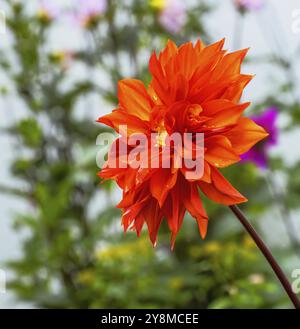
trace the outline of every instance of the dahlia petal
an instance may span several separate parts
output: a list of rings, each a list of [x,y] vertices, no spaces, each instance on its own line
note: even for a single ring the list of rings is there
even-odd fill
[[[133,222],[147,203],[149,197],[146,197],[141,200],[133,204],[133,205],[128,208],[126,208],[122,216],[122,223],[124,228],[124,232],[125,232],[129,229],[128,228]]]
[[[103,170],[100,172],[98,174],[99,177],[105,180],[110,179],[111,179],[115,180],[118,186],[122,189],[123,189],[125,184],[124,183],[124,176],[127,174],[124,172],[120,172],[116,173],[113,169],[108,169],[110,170],[106,173],[105,171],[103,175]]]
[[[198,63],[197,62],[197,67],[194,71],[194,73],[190,81],[190,89],[191,87],[190,94],[192,96],[198,92],[199,88],[203,87],[211,79],[212,71],[222,59],[226,52],[226,51],[222,50],[224,43],[225,39],[220,40],[220,41],[208,46],[204,47],[202,43],[199,43],[200,46],[195,46],[196,53],[198,57],[197,59]],[[198,51],[200,47],[201,51]]]
[[[177,179],[177,172],[176,170],[174,174],[170,169],[160,169],[153,174],[150,180],[150,191],[152,195],[158,202],[161,209],[165,201],[169,191],[173,188],[176,183]]]
[[[143,214],[140,213],[140,214],[136,216],[136,218],[132,227],[132,229],[136,231],[138,237],[140,237],[141,232],[145,221]]]
[[[176,66],[178,71],[188,80],[189,80],[194,72],[198,65],[198,57],[196,52],[193,46],[192,42],[188,42],[179,47],[178,51],[178,55],[176,57]]]
[[[225,79],[232,76],[232,75],[236,75],[240,73],[241,65],[243,60],[247,53],[249,49],[248,47],[247,49],[239,50],[225,55],[222,59],[218,64],[212,75],[212,80],[216,80]]]
[[[212,69],[222,57],[223,55],[224,54],[220,54],[218,57],[214,58],[213,59],[208,65],[208,69],[197,68],[192,78],[189,83],[190,85],[189,97],[196,100],[198,99],[200,92],[201,89],[205,87],[210,79],[211,75],[211,71]]]
[[[240,75],[226,90],[220,97],[220,98],[224,98],[232,101],[238,103],[242,95],[244,89],[251,80],[252,80],[253,76],[251,75]]]
[[[188,94],[189,88],[189,83],[187,79],[186,79],[184,75],[179,73],[175,77],[171,89],[170,87],[169,95],[169,99],[175,102],[177,101],[181,101],[185,100]]]
[[[130,136],[131,134],[138,133],[148,134],[149,132],[149,127],[147,122],[142,120],[135,116],[131,115],[120,109],[117,109],[106,115],[98,119],[97,122],[102,123],[113,128],[114,129],[119,133],[124,136]],[[127,132],[122,129],[121,130],[121,126],[126,126],[127,130]]]
[[[200,181],[198,180],[203,181],[207,183],[210,183],[211,181],[211,173],[210,166],[208,162],[204,160],[203,162],[204,166],[203,174],[201,178],[200,179],[196,178],[198,179],[189,178],[192,176],[187,173],[191,170],[184,167],[180,169],[181,172],[187,181],[191,182]]]
[[[104,165],[104,166],[98,174],[99,177],[103,179],[117,179],[117,177],[123,174],[124,174],[124,169],[116,168],[109,168],[109,167]]]
[[[117,178],[118,185],[126,192],[135,187],[136,181],[136,170],[131,168],[127,168],[126,171],[123,171],[123,175]]]
[[[144,85],[140,80],[132,79],[125,79],[119,81],[118,86],[118,95],[119,103],[121,108],[125,109],[128,114],[135,116],[142,120],[149,121],[151,110],[151,100]]]
[[[114,141],[108,153],[108,159],[104,164],[101,169],[101,170],[98,174],[99,177],[105,179],[113,179],[118,180],[119,178],[127,173],[127,144],[124,144],[124,140],[121,138],[119,138],[115,141]]]
[[[151,241],[154,246],[156,245],[158,232],[160,226],[162,221],[163,215],[163,213],[160,208],[157,201],[153,198],[145,205],[145,206],[142,212],[142,214],[145,220],[147,225],[150,238]]]
[[[154,90],[157,95],[161,101],[165,104],[170,104],[168,90],[168,85],[169,85],[164,72],[163,68],[161,64],[157,58],[156,53],[154,52],[151,57],[149,63],[149,71],[151,72],[152,76],[152,80],[150,85]]]
[[[215,167],[223,168],[240,161],[240,158],[231,144],[229,139],[224,136],[220,135],[215,135],[205,139],[205,146],[207,149],[205,153],[205,160]]]
[[[160,52],[159,57],[159,62],[161,63],[162,67],[165,67],[166,63],[167,64],[171,57],[172,57],[176,54],[177,54],[178,49],[176,44],[173,41],[169,40],[168,39],[166,46],[164,50]]]
[[[211,181],[211,171],[210,166],[207,161],[204,161],[204,173],[201,179],[199,180],[206,182],[206,183],[210,183]]]
[[[261,140],[267,137],[268,133],[260,126],[259,126],[250,119],[245,117],[244,117],[239,120],[237,125],[230,130],[224,134],[231,142],[233,148],[237,154],[242,154],[246,152],[254,145]]]
[[[248,200],[236,190],[221,174],[215,167],[211,167],[211,171],[212,183],[210,184],[203,182],[199,181],[197,183],[203,193],[210,199],[218,203],[226,205],[230,205],[242,203]]]
[[[134,190],[130,190],[132,191],[123,192],[123,196],[122,200],[118,203],[116,207],[120,209],[123,209],[128,208],[133,204],[136,197],[136,191]]]
[[[171,232],[171,247],[173,250],[174,246],[176,237],[182,225],[183,220],[185,213],[186,210],[181,200],[180,186],[177,184],[171,191],[167,198],[163,208],[164,214],[167,220],[168,225]]]
[[[198,89],[197,93],[196,93],[190,97],[193,102],[201,102],[199,103],[207,102],[211,100],[220,99],[228,99],[230,100],[226,94],[226,92],[236,84],[236,79],[234,78],[230,78],[232,79],[223,80],[204,84],[203,87]]]
[[[207,232],[208,218],[208,217],[204,208],[200,197],[199,194],[196,183],[192,183],[194,184],[184,184],[184,189],[182,194],[183,202],[187,210],[190,214],[191,216],[195,218],[198,224],[199,231],[202,238],[205,238]]]
[[[250,104],[249,102],[242,104],[236,104],[230,101],[220,99],[222,100],[214,100],[203,104],[202,107],[206,116],[212,116],[212,119],[206,121],[205,125],[209,127],[217,128],[236,124],[239,119],[245,110]]]
[[[150,84],[148,87],[148,93],[151,98],[152,101],[155,106],[161,106],[163,104],[159,97],[155,91],[153,87],[154,86]]]
[[[197,53],[199,55],[201,51],[205,48],[205,44],[201,41],[203,40],[197,40],[197,41],[194,48],[195,48],[195,50]]]
[[[188,102],[184,101],[180,101],[182,102],[176,102],[169,107],[167,112],[165,116],[165,126],[167,130],[171,133],[174,131],[179,132],[184,132],[185,126],[185,118],[188,105]]]
[[[203,49],[200,53],[202,61],[197,65],[201,66],[201,65],[205,66],[205,63],[215,56],[220,52],[221,52],[225,42],[225,38],[222,39],[214,43],[203,48]]]

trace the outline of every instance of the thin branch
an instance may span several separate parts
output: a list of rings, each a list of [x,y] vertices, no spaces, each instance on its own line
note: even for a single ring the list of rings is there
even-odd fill
[[[300,301],[296,294],[294,293],[292,288],[286,276],[281,268],[273,256],[271,252],[257,233],[240,209],[235,205],[229,206],[229,207],[250,235],[254,241],[269,263],[282,285],[296,309],[300,309]]]
[[[270,174],[270,172],[267,172],[265,178],[268,187],[278,209],[280,216],[285,227],[290,240],[291,245],[299,259],[300,257],[300,241],[299,241],[296,233],[297,229],[295,225],[291,216],[290,210],[286,206],[286,197],[284,191],[278,186],[274,186],[274,183]]]

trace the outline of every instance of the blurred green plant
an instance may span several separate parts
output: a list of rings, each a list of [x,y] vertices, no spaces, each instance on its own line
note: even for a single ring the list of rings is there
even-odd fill
[[[78,293],[82,299],[86,299],[90,303],[88,307],[99,308],[108,308],[112,305],[121,308],[151,307],[178,308],[194,308],[195,306],[203,308],[240,307],[269,307],[280,300],[277,283],[268,281],[269,274],[261,265],[259,255],[254,244],[246,238],[239,241],[209,241],[201,246],[196,242],[190,242],[187,246],[186,242],[181,241],[179,248],[184,250],[184,254],[172,254],[167,247],[158,247],[157,251],[152,250],[146,236],[139,239],[120,244],[103,246],[96,254],[96,262],[95,266],[80,273],[78,277],[78,281],[82,288]],[[144,257],[138,257],[140,253]]]

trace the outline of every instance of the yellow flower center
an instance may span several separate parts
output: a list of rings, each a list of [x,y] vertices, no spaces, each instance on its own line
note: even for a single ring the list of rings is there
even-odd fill
[[[168,135],[167,131],[164,129],[160,130],[157,131],[156,142],[156,146],[165,146],[166,144],[166,142],[165,142]]]
[[[187,116],[188,120],[193,121],[191,122],[197,123],[201,121],[200,114],[201,114],[203,110],[201,106],[198,104],[192,104],[194,105],[190,105],[187,112]]]

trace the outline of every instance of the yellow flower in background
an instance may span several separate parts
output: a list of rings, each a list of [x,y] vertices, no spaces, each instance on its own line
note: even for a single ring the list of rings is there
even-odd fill
[[[169,282],[169,287],[173,290],[180,290],[184,285],[184,280],[183,278],[179,276],[174,276],[176,277],[172,277]]]
[[[214,241],[210,241],[212,242],[208,242],[203,248],[205,253],[212,254],[220,252],[222,248],[219,242]]]
[[[52,19],[52,17],[48,11],[43,8],[40,8],[37,13],[37,16],[41,21],[46,22],[50,22]]]
[[[161,10],[165,8],[166,6],[167,1],[165,0],[150,0],[150,7],[151,7],[157,10]]]
[[[74,58],[74,54],[72,52],[68,51],[55,51],[49,54],[49,58],[53,63],[61,65],[63,68],[64,69],[68,69],[71,63]]]
[[[180,0],[150,0],[149,4],[152,9],[158,11],[158,20],[161,26],[168,32],[172,34],[176,34],[180,32],[184,26],[186,22],[187,18],[186,7],[184,2]]]
[[[96,252],[96,258],[99,260],[122,260],[135,257],[136,254],[139,253],[143,254],[145,257],[149,256],[153,254],[153,250],[148,248],[148,243],[147,239],[143,238],[139,239],[129,243],[128,243],[117,245],[110,245]]]
[[[243,243],[245,247],[250,248],[256,248],[256,244],[254,242],[251,238],[252,237],[246,236],[245,237],[243,240]]]
[[[82,284],[91,284],[96,278],[96,274],[94,270],[82,270],[78,275],[78,282]]]
[[[60,16],[60,9],[55,4],[51,3],[48,1],[41,1],[41,5],[39,7],[37,11],[37,16],[41,22],[47,24],[51,22]]]

